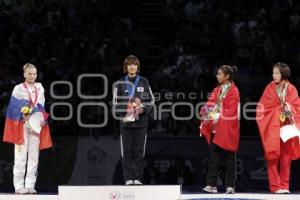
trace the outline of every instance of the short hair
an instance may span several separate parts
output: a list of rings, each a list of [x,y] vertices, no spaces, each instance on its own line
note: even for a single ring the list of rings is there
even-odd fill
[[[25,73],[28,68],[33,68],[37,69],[36,66],[30,63],[26,63],[23,67],[23,72]]]
[[[229,79],[227,80],[232,81],[236,78],[238,72],[238,68],[235,66],[226,65],[222,65],[219,69],[220,70],[226,75],[229,75]]]
[[[290,68],[287,64],[282,62],[277,62],[279,63],[274,64],[273,69],[276,68],[278,68],[281,75],[281,80],[286,80],[290,78],[291,72]]]
[[[126,57],[124,61],[123,67],[123,71],[125,74],[129,72],[128,71],[127,66],[133,64],[137,65],[137,73],[141,72],[140,71],[140,63],[139,59],[135,56],[134,55],[130,55]]]

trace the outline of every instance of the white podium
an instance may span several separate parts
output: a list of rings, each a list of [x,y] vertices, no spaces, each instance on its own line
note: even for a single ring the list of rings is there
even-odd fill
[[[59,194],[59,200],[81,200],[85,199],[92,200],[176,200],[180,199],[181,191],[181,185],[165,185],[147,186],[143,185],[141,186],[59,186],[58,192]]]

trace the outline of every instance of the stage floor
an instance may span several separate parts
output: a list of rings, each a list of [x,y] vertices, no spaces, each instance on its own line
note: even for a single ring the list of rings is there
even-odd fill
[[[300,193],[288,194],[269,194],[247,193],[225,194],[206,194],[200,193],[198,194],[194,193],[192,194],[182,194],[180,200],[296,200],[300,200]],[[26,195],[18,195],[6,193],[2,193],[1,195],[0,193],[0,200],[61,200],[57,194],[48,194]],[[142,199],[134,199],[137,200],[144,200]],[[89,200],[88,196],[86,199]],[[152,199],[155,200],[160,200],[158,199]],[[173,199],[175,200],[179,200],[180,199]]]
[[[29,195],[20,195],[5,193],[1,193],[0,196],[0,200],[59,200],[59,198],[57,194],[49,195],[50,194],[45,194]]]
[[[300,195],[299,193],[291,194],[271,194],[247,193],[226,194],[206,194],[200,193],[202,194],[182,194],[181,197],[182,200],[212,200],[210,199],[217,200],[300,200]]]

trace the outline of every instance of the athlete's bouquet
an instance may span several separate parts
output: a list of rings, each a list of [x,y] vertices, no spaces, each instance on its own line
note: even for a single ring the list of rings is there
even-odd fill
[[[134,98],[129,101],[127,107],[127,113],[123,120],[123,122],[133,122],[139,118],[139,114],[141,114],[143,112],[144,106],[139,98]]]
[[[27,105],[24,106],[23,105],[20,111],[24,116],[27,116],[31,114],[33,109],[32,108],[31,106]]]
[[[201,108],[200,113],[200,115],[202,120],[216,120],[218,119],[220,114],[219,115],[219,111],[218,113],[215,105],[205,105]]]

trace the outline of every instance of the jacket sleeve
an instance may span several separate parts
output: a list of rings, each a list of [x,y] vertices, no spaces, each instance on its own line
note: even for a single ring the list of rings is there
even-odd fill
[[[122,93],[122,88],[121,84],[115,84],[115,87],[113,89],[113,98],[112,102],[113,104],[113,108],[112,112],[118,117],[124,117],[126,115],[126,111],[127,107],[126,101],[124,101],[124,93]]]

